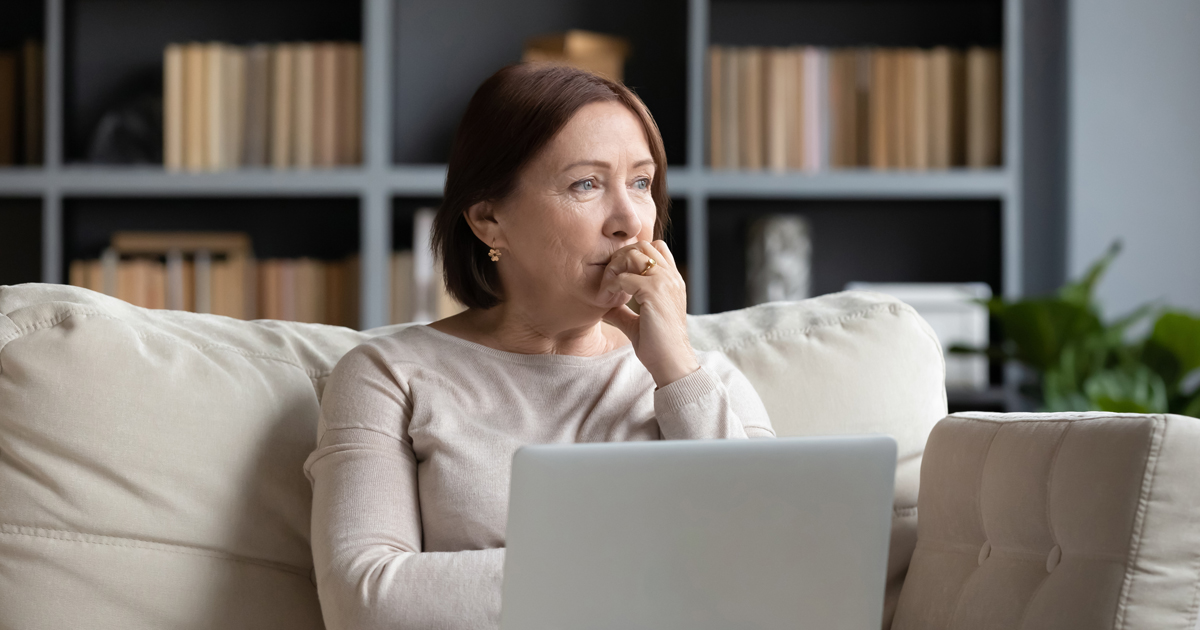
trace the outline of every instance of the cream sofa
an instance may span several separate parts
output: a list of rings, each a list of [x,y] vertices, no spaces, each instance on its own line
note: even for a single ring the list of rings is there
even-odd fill
[[[397,330],[387,327],[360,332],[334,327],[145,310],[87,290],[57,285],[0,286],[0,629],[322,628],[308,539],[311,492],[300,466],[314,445],[321,388],[340,356],[365,339]],[[796,303],[776,303],[730,313],[690,318],[693,345],[726,353],[756,385],[780,435],[881,432],[896,436],[900,451],[884,625],[899,628],[1190,628],[1195,622],[1200,581],[1200,483],[1200,421],[1174,416],[1105,415],[946,416],[943,358],[931,330],[908,306],[876,293],[842,293]]]

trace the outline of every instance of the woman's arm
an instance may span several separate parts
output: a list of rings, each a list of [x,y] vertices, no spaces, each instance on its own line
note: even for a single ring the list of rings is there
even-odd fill
[[[664,439],[696,439],[719,438],[774,437],[775,433],[760,398],[746,377],[720,352],[700,353],[699,361],[701,366],[698,370],[654,391],[655,414]]]
[[[323,392],[318,446],[303,466],[313,488],[312,545],[320,602],[328,630],[388,628],[485,628],[498,626],[504,549],[429,553],[422,553],[422,531],[415,458],[407,429],[412,410],[406,384],[397,379],[376,348],[369,344],[354,349],[337,364]]]

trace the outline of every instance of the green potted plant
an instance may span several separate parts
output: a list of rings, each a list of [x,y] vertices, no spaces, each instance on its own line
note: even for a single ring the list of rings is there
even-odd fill
[[[994,359],[1019,361],[1037,376],[1036,381],[1022,386],[1021,393],[1039,403],[1043,411],[1099,410],[1116,412],[1175,413],[1200,417],[1200,348],[1200,316],[1150,303],[1115,321],[1105,323],[1093,298],[1093,289],[1121,248],[1118,241],[1079,279],[1062,287],[1055,295],[1010,301],[995,297],[987,302],[991,314],[1000,323],[1005,340],[986,349],[954,348],[957,352],[984,352]],[[1153,324],[1135,338],[1129,331],[1147,318],[1154,318]]]

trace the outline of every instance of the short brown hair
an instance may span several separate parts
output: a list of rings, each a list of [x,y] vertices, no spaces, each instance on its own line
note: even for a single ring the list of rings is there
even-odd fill
[[[662,239],[669,217],[669,199],[666,188],[666,156],[659,129],[644,103],[627,87],[581,69],[551,62],[529,62],[505,66],[482,83],[471,99],[454,138],[444,190],[444,197],[433,223],[432,244],[435,256],[441,259],[447,288],[452,296],[467,307],[485,309],[497,305],[503,297],[496,266],[487,255],[489,247],[476,237],[463,214],[478,201],[501,201],[513,191],[522,170],[582,106],[595,102],[620,102],[640,120],[657,170],[650,187],[657,211],[654,239]]]

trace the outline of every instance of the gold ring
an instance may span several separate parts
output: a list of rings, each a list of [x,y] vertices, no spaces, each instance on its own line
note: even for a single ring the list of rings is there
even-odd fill
[[[648,258],[648,262],[643,270],[640,275],[644,276],[658,263],[652,258]]]

